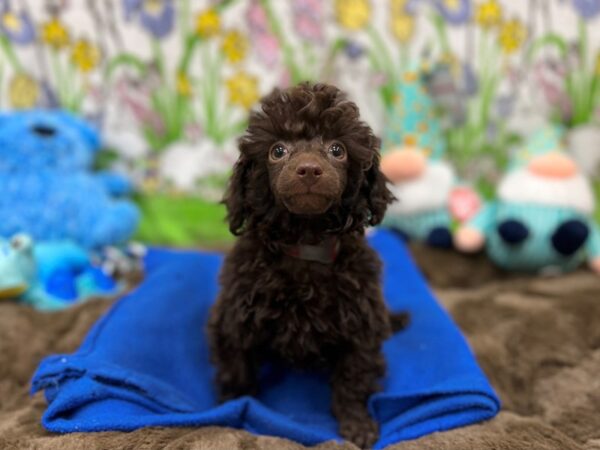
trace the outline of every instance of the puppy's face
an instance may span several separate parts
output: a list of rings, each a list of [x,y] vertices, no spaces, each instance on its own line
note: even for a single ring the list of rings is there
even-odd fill
[[[276,201],[284,206],[289,212],[299,215],[312,215],[323,214],[334,204],[339,204],[346,186],[348,157],[346,149],[341,142],[320,136],[310,139],[279,141],[271,146],[268,152],[268,168],[272,191]]]
[[[361,230],[367,225],[375,225],[381,220],[388,204],[393,198],[386,186],[386,179],[379,170],[379,142],[368,125],[360,120],[358,108],[343,92],[331,85],[306,83],[283,90],[277,89],[261,100],[261,109],[251,112],[248,128],[240,140],[240,156],[235,166],[225,198],[231,232],[238,235],[247,230],[257,230],[270,238],[302,233],[306,224],[318,228],[347,232]]]

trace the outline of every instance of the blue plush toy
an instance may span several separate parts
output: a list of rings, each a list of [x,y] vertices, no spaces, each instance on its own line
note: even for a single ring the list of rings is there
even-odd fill
[[[128,193],[131,188],[127,180],[115,174],[90,172],[95,154],[99,147],[99,137],[94,128],[82,120],[65,112],[33,110],[10,113],[0,117],[0,237],[7,238],[18,233],[27,233],[37,240],[44,241],[69,239],[90,250],[127,241],[135,230],[139,217],[138,211],[132,203],[114,198]]]
[[[572,270],[587,260],[592,269],[600,274],[600,229],[593,219],[594,195],[589,182],[573,161],[564,151],[562,142],[563,130],[555,127],[547,127],[533,134],[521,151],[515,154],[509,171],[500,182],[497,192],[498,200],[487,205],[471,220],[456,232],[455,238],[456,246],[466,252],[476,251],[484,246],[490,258],[497,264],[505,269],[534,272],[564,272]]]
[[[458,186],[454,169],[444,158],[446,145],[440,124],[434,113],[434,103],[426,92],[417,72],[404,72],[404,74],[396,89],[395,103],[388,113],[389,122],[384,132],[384,143],[382,153],[381,169],[391,182],[390,189],[398,200],[388,207],[382,226],[393,229],[408,239],[425,242],[433,246],[447,248],[452,246],[452,236],[451,229],[455,220],[460,221],[473,210],[480,206],[478,196],[466,186]]]
[[[29,235],[19,234],[8,240],[0,239],[0,299],[18,300],[41,310],[59,310],[92,295],[106,295],[116,292],[117,285],[99,269],[93,266],[86,252],[76,245],[68,241],[47,242],[35,245]]]

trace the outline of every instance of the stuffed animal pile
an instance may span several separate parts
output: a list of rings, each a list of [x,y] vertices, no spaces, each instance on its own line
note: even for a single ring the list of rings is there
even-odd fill
[[[491,260],[504,269],[549,274],[566,272],[576,268],[586,261],[595,272],[600,274],[600,229],[591,216],[595,207],[595,199],[589,181],[565,151],[563,143],[564,132],[561,128],[548,126],[532,134],[523,149],[514,155],[510,169],[501,180],[497,189],[497,200],[489,203],[474,217],[460,228],[455,235],[456,248],[466,252],[473,252],[485,248]]]
[[[96,152],[100,149],[100,138],[98,132],[82,119],[62,111],[33,110],[7,113],[0,117],[0,298],[12,298],[31,304],[40,309],[58,309],[89,295],[114,291],[115,285],[99,267],[92,264],[93,254],[100,254],[107,247],[126,243],[135,232],[140,215],[134,204],[122,198],[132,190],[127,179],[115,174],[92,172]]]

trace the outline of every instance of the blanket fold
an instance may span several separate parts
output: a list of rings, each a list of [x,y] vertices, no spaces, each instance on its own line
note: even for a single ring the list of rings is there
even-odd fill
[[[147,277],[137,290],[118,301],[92,329],[78,351],[73,354],[51,356],[42,361],[32,381],[32,392],[43,390],[49,403],[41,422],[50,431],[63,433],[81,431],[131,430],[147,426],[189,426],[218,425],[242,428],[251,432],[288,438],[309,445],[338,438],[336,421],[330,411],[330,390],[326,378],[320,373],[291,372],[278,368],[267,368],[262,376],[260,393],[257,398],[244,397],[219,405],[216,401],[204,326],[217,292],[217,276],[223,257],[217,254],[153,249],[146,257]],[[411,325],[391,338],[383,345],[389,372],[382,382],[383,390],[370,399],[369,409],[380,424],[381,435],[376,448],[427,434],[473,423],[493,417],[499,411],[499,402],[462,336],[447,314],[436,302],[402,242],[391,233],[379,230],[368,238],[384,262],[384,294],[390,310],[410,310]]]

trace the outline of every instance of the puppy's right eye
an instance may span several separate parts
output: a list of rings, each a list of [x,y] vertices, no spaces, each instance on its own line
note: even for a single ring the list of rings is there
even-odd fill
[[[277,144],[271,149],[270,156],[272,160],[278,160],[284,157],[288,152],[287,148],[281,144]]]

